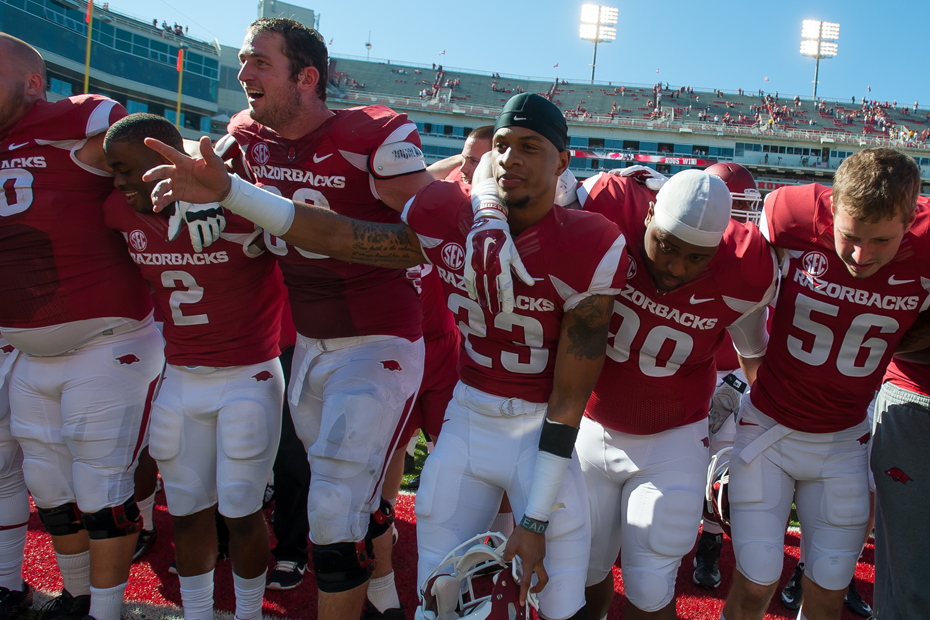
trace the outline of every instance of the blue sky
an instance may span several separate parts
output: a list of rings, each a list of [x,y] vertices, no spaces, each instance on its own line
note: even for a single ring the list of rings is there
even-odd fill
[[[671,84],[710,88],[777,91],[781,94],[811,95],[815,60],[799,55],[801,23],[806,18],[841,23],[838,57],[821,61],[819,95],[830,100],[860,99],[871,85],[872,98],[930,107],[928,55],[920,29],[930,23],[930,1],[902,0],[888,4],[855,0],[841,2],[782,0],[767,3],[723,0],[714,2],[606,0],[619,9],[618,39],[598,46],[597,80],[627,83],[652,83],[660,79]],[[371,31],[371,58],[422,63],[441,62],[448,67],[539,77],[561,77],[579,83],[590,79],[593,44],[578,39],[581,0],[523,2],[480,0],[465,2],[344,0],[336,1],[294,0],[290,3],[314,9],[321,15],[320,30],[328,42],[332,38],[331,55],[365,56],[365,44]],[[246,27],[256,16],[257,0],[108,0],[111,8],[148,20],[155,17],[190,26],[190,35],[238,47]]]

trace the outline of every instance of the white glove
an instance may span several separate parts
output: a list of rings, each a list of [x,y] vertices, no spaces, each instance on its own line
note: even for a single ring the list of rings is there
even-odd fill
[[[198,253],[219,239],[221,233],[225,228],[226,223],[223,208],[218,203],[200,204],[193,204],[182,201],[176,201],[168,222],[167,241],[172,242],[179,236],[182,224],[186,221],[194,250]]]
[[[559,206],[566,207],[572,203],[577,201],[577,195],[576,190],[578,183],[574,174],[567,168],[559,178],[555,196],[554,203]]]
[[[471,299],[478,301],[481,306],[489,308],[492,314],[513,312],[515,302],[511,272],[511,268],[523,282],[529,286],[534,285],[534,281],[523,265],[512,239],[507,222],[497,218],[486,218],[476,220],[466,240],[466,250],[464,270],[465,285]]]
[[[741,399],[747,387],[746,382],[739,379],[734,374],[730,374],[725,377],[712,396],[710,403],[708,417],[709,430],[713,434],[717,433],[728,418],[738,410],[740,406]]]
[[[647,166],[636,165],[623,168],[610,170],[610,174],[622,177],[632,177],[638,182],[647,186],[651,190],[658,192],[667,181],[668,177]]]

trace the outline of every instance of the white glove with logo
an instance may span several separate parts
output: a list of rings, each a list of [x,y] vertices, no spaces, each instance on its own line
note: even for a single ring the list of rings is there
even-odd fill
[[[495,179],[489,177],[472,186],[471,197],[475,222],[466,240],[466,250],[464,270],[465,285],[471,299],[478,301],[484,307],[488,307],[493,314],[512,312],[515,304],[511,268],[528,287],[535,283],[523,265],[515,246],[506,220],[507,212],[500,202]]]
[[[610,170],[610,174],[622,177],[632,177],[638,182],[647,186],[649,189],[657,192],[662,188],[669,178],[653,169],[646,166],[637,165],[624,168]]]
[[[167,241],[172,242],[179,236],[182,225],[186,221],[194,250],[198,253],[219,239],[221,233],[225,228],[226,222],[223,207],[217,203],[201,204],[193,204],[182,201],[178,201],[173,204],[173,210],[168,219]]]
[[[738,410],[740,406],[741,399],[747,388],[746,382],[741,380],[732,373],[725,377],[712,396],[709,408],[708,421],[710,433],[714,434],[718,432],[728,418]]]

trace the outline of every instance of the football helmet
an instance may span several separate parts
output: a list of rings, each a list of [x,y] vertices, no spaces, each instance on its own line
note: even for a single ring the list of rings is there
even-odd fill
[[[729,537],[731,535],[730,528],[728,497],[729,467],[730,454],[732,450],[732,445],[722,449],[712,456],[708,467],[705,492],[704,518],[718,523]]]
[[[415,614],[415,620],[524,620],[531,617],[526,607],[538,608],[537,596],[531,592],[527,595],[527,607],[519,606],[520,584],[523,570],[517,557],[510,563],[503,561],[503,550],[507,540],[501,533],[488,532],[471,538],[452,550],[428,576],[419,593],[421,603]]]
[[[741,222],[751,221],[757,224],[761,216],[762,196],[751,173],[743,166],[733,163],[717,163],[706,168],[705,172],[717,176],[723,180],[730,191],[733,202],[731,217]]]

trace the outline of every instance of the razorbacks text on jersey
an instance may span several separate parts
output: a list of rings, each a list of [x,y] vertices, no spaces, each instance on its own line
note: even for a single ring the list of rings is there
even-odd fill
[[[45,341],[30,346],[30,336],[41,336],[35,329],[106,317],[143,320],[153,309],[144,283],[127,254],[122,236],[104,226],[102,204],[112,190],[112,176],[81,163],[75,155],[88,138],[106,131],[110,124],[127,115],[125,109],[113,100],[97,95],[80,95],[54,102],[38,101],[0,143],[0,326],[11,328],[7,337],[24,351],[50,355],[50,349],[70,350],[83,342],[61,342],[60,347]],[[63,340],[87,340],[84,336],[59,332]]]
[[[403,219],[417,234],[425,255],[441,277],[447,303],[462,333],[465,354],[460,357],[460,377],[464,383],[490,394],[541,403],[547,402],[551,392],[557,347],[564,313],[589,294],[615,295],[623,287],[627,266],[624,237],[616,227],[598,215],[569,210],[556,206],[539,222],[513,239],[526,268],[537,282],[531,287],[518,281],[514,282],[515,308],[514,313],[494,315],[469,298],[464,284],[465,240],[473,218],[469,187],[460,183],[437,182],[421,190],[404,210]]]
[[[251,120],[247,111],[241,112],[231,119],[228,130],[235,139],[255,184],[297,201],[326,208],[351,218],[374,222],[395,223],[400,221],[400,214],[380,202],[369,167],[369,156],[381,145],[404,140],[419,145],[416,125],[383,105],[332,111],[333,115],[312,132],[296,140],[286,140],[270,129]],[[304,337],[325,339],[369,335],[392,335],[414,340],[420,337],[422,317],[417,293],[404,271],[348,263],[296,248],[265,232],[265,243],[268,251],[276,256],[284,276],[297,330]]]
[[[916,220],[905,235],[896,256],[871,277],[855,280],[835,251],[831,190],[818,184],[778,189],[767,197],[759,227],[773,246],[787,251],[768,350],[751,391],[752,405],[784,426],[805,432],[824,433],[840,431],[861,423],[900,338],[930,302],[930,210],[924,200],[918,202]]]
[[[139,213],[129,206],[121,192],[114,191],[104,205],[106,225],[120,232],[126,239],[130,254],[154,292],[154,298],[164,320],[165,353],[168,363],[175,365],[223,367],[253,365],[273,359],[280,354],[278,347],[283,291],[275,273],[275,260],[266,254],[247,256],[244,245],[255,233],[255,224],[234,214],[226,213],[226,227],[219,240],[200,253],[194,252],[189,235],[183,233],[173,242],[166,241],[167,218],[160,214]]]
[[[743,225],[731,219],[717,252],[703,272],[695,279],[667,293],[658,292],[644,264],[645,217],[656,194],[632,178],[602,173],[585,181],[577,193],[584,210],[599,213],[618,225],[628,240],[629,268],[625,287],[615,299],[605,364],[586,410],[586,415],[607,427],[629,434],[653,434],[698,421],[707,416],[708,405],[716,383],[714,357],[727,335],[725,329],[749,312],[765,306],[775,293],[777,259],[755,225]]]

